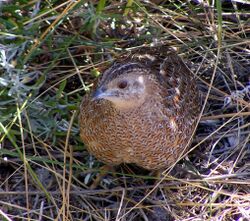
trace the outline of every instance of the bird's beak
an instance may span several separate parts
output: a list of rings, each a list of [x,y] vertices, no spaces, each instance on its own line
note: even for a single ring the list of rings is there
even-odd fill
[[[106,88],[102,87],[101,87],[97,89],[92,93],[92,101],[98,100],[106,97],[107,96],[106,92]]]

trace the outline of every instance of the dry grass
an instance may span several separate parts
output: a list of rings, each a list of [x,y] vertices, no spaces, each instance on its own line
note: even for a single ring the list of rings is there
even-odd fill
[[[206,1],[128,1],[115,1],[111,4],[103,0],[86,3],[82,1],[8,1],[0,3],[2,7],[0,26],[0,49],[1,53],[0,68],[0,220],[100,220],[133,221],[198,220],[225,221],[234,220],[245,221],[250,220],[250,50],[250,4],[246,1],[225,1],[222,5],[218,2],[213,4]],[[124,165],[118,167],[115,173],[110,172],[95,190],[90,190],[89,187],[102,165],[88,154],[80,140],[77,122],[77,110],[82,97],[91,87],[94,80],[105,67],[122,52],[151,42],[159,42],[175,48],[199,80],[203,106],[202,115],[190,150],[175,166],[171,171],[165,171],[161,179],[156,181],[152,174],[134,166]]]

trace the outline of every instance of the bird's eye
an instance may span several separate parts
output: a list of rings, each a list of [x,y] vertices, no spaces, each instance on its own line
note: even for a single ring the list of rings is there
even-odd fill
[[[127,81],[122,81],[118,83],[118,88],[123,89],[125,89],[126,88],[128,84]]]

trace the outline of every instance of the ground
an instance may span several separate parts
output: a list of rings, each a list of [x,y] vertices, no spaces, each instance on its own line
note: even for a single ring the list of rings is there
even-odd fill
[[[0,2],[0,147],[0,220],[137,220],[149,221],[180,220],[225,220],[250,220],[250,79],[250,3],[246,1],[132,1],[65,1],[49,0],[45,1],[8,0]],[[113,172],[108,173],[94,190],[90,190],[90,185],[102,168],[103,164],[90,155],[79,137],[78,118],[78,108],[83,95],[89,92],[94,82],[106,67],[121,53],[152,43],[166,44],[176,50],[196,77],[201,91],[202,114],[190,149],[170,171],[165,171],[161,177],[157,179],[154,174],[132,165],[121,165]]]

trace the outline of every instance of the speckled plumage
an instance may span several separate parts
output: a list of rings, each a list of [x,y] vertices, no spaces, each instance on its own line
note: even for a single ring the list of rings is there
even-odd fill
[[[101,161],[110,165],[117,165],[121,163],[134,163],[144,168],[151,170],[156,170],[166,168],[175,162],[186,147],[191,136],[195,128],[200,109],[198,91],[195,80],[193,76],[182,61],[175,53],[164,46],[146,47],[133,51],[121,56],[112,66],[103,73],[95,89],[91,94],[85,95],[81,104],[79,120],[80,128],[80,134],[83,141],[87,146],[88,151]]]

